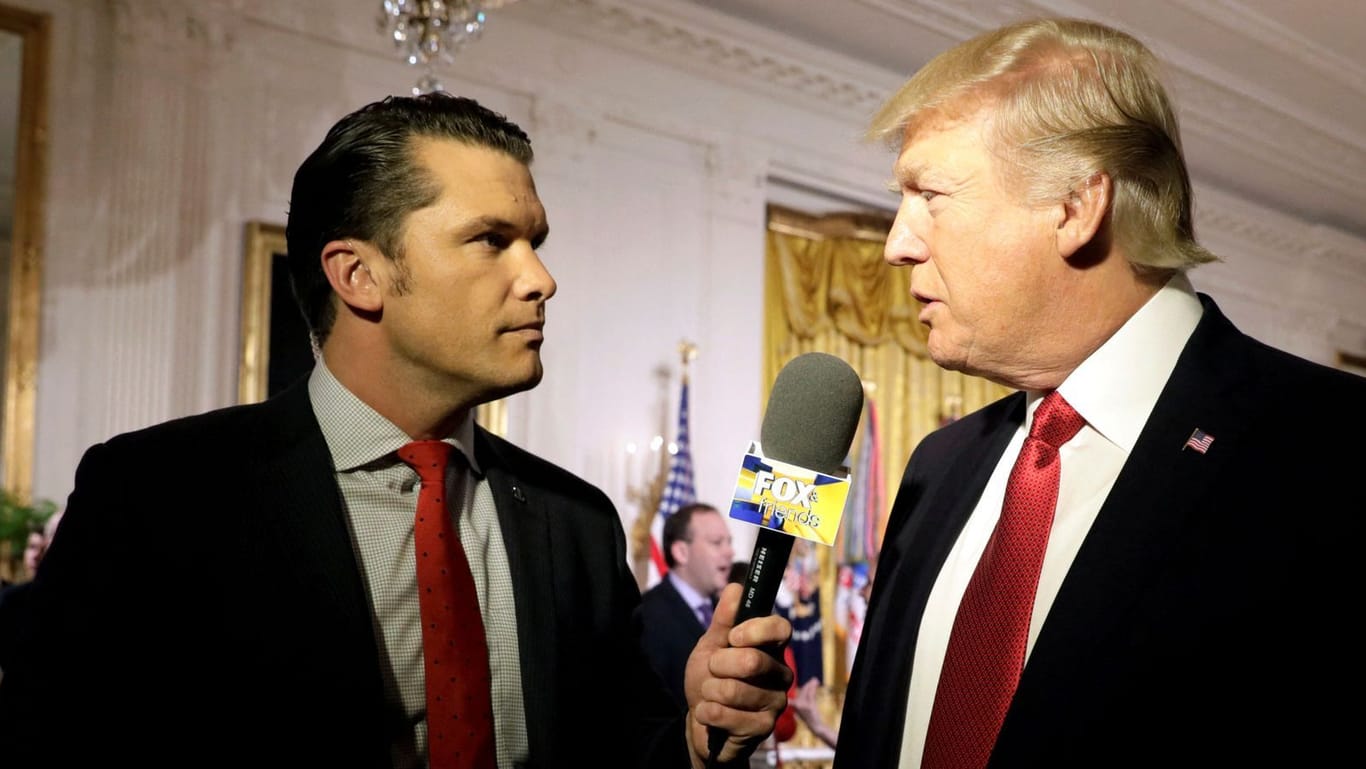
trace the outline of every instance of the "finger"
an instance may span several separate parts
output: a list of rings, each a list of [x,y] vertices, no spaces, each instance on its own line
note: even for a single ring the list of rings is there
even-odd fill
[[[714,640],[714,648],[719,648],[728,645],[728,636],[735,624],[735,618],[738,610],[742,587],[737,583],[728,583],[719,595],[717,604],[714,610],[712,623],[704,635],[703,640]]]
[[[736,760],[739,756],[749,752],[771,733],[776,724],[776,716],[767,712],[746,714],[736,713],[724,714],[718,720],[727,726],[717,726],[727,732],[727,738],[717,758],[723,764]],[[694,766],[701,766],[698,760],[705,760],[708,751],[700,748],[709,744],[709,731],[712,727],[701,719],[694,710],[687,715],[689,743],[697,757],[694,761]],[[704,712],[712,717],[711,708],[703,708]]]
[[[748,682],[738,679],[711,679],[702,686],[702,699],[697,704],[712,703],[725,709],[747,712],[768,709],[783,710],[787,704],[787,688],[783,687],[784,676],[775,675],[772,680],[761,680],[761,682]]]
[[[747,620],[734,627],[729,629],[727,637],[728,645],[733,647],[780,646],[785,644],[791,639],[792,627],[788,620],[778,615],[768,615]]]
[[[769,708],[751,710],[728,708],[716,702],[706,702],[693,709],[692,716],[703,731],[709,728],[720,729],[726,733],[729,740],[741,745],[766,738],[774,729],[780,710]]]
[[[732,699],[745,702],[746,707],[730,707],[723,703],[709,699],[693,707],[689,714],[696,727],[696,744],[705,746],[709,728],[725,732],[728,744],[737,750],[747,745],[752,745],[768,737],[774,730],[779,715],[786,705],[785,698],[772,692],[760,689],[733,693]],[[723,760],[727,754],[723,751]]]
[[[707,663],[708,680],[719,679],[734,679],[741,680],[784,693],[790,687],[793,675],[791,670],[785,663],[778,660],[765,649],[752,647],[730,647],[716,650],[712,653]]]

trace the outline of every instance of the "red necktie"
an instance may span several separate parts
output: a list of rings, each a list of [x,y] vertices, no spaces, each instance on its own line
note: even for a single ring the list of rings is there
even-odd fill
[[[1057,500],[1060,471],[1058,447],[1075,436],[1085,422],[1057,392],[1049,392],[1036,411],[1031,429],[1009,477],[1002,513],[960,603],[948,645],[927,734],[922,769],[979,769],[986,766],[1023,669],[1034,599]]]
[[[415,543],[425,671],[429,765],[431,769],[493,769],[497,765],[491,699],[491,680],[486,639],[476,591],[466,556],[445,499],[446,468],[454,447],[443,441],[410,442],[398,451],[398,456],[418,472],[421,483],[415,522]]]

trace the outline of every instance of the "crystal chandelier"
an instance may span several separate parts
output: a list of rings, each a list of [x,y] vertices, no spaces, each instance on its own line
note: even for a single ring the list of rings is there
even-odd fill
[[[382,0],[379,22],[380,31],[393,42],[403,59],[410,65],[423,68],[424,73],[416,82],[412,90],[413,95],[445,90],[434,71],[436,64],[453,64],[455,51],[479,38],[486,24],[487,11],[510,4],[517,0]]]

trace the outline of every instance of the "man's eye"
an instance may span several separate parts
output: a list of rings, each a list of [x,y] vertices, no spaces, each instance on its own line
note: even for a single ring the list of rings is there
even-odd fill
[[[928,201],[941,194],[932,190],[920,190],[917,194],[924,200]]]
[[[476,240],[486,242],[490,247],[501,250],[507,248],[510,244],[509,239],[500,233],[490,232],[479,236]]]

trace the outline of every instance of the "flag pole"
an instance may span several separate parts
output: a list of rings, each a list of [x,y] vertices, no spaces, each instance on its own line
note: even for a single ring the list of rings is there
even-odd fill
[[[661,457],[662,462],[657,481],[653,486],[656,516],[664,503],[664,495],[669,492],[668,488],[673,469],[673,454],[669,452],[662,452]],[[686,394],[689,384],[689,363],[698,356],[698,348],[696,344],[687,339],[682,339],[678,344],[677,349],[681,359],[681,376],[680,391]],[[667,564],[659,541],[650,537],[650,556],[656,568],[656,572],[661,575],[667,573]],[[681,430],[684,425],[686,404],[680,396],[679,426]],[[691,451],[681,443],[685,438],[681,431],[674,439],[680,443],[677,447],[677,451]]]
[[[660,461],[652,479],[633,493],[629,489],[627,494],[638,500],[639,505],[637,517],[631,533],[632,565],[636,573],[638,585],[643,591],[647,586],[650,563],[654,564],[656,572],[662,575],[667,570],[660,544],[651,533],[668,486],[672,465],[672,453],[663,450],[659,454]],[[689,365],[698,355],[699,347],[688,339],[681,339],[677,346],[681,364],[681,391],[686,392],[689,381]],[[684,405],[680,397],[680,424],[684,417]],[[679,440],[683,436],[674,436]]]
[[[677,348],[681,358],[681,377],[684,384],[688,383],[689,375],[689,363],[698,356],[698,346],[694,343],[686,339],[682,339],[679,343]]]

